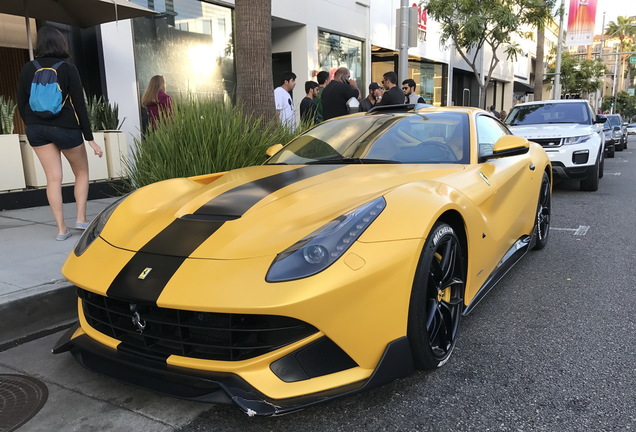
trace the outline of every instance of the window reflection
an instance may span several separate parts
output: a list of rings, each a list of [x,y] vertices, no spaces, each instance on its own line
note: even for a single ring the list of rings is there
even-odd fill
[[[363,74],[362,58],[363,46],[363,42],[336,34],[323,31],[319,31],[319,64],[320,70],[329,71],[332,78],[335,71],[341,67],[348,67],[352,77],[357,83],[361,83]]]
[[[135,3],[160,12],[159,16],[133,19],[135,61],[140,94],[144,92],[151,77],[155,75],[162,75],[166,78],[167,92],[175,99],[188,95],[217,97],[229,102],[235,99],[235,76],[232,39],[232,11],[228,8],[194,0],[134,0]]]

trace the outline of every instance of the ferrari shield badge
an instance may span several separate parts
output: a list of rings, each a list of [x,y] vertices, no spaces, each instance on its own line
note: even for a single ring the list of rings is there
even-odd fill
[[[138,277],[138,279],[142,279],[141,280],[145,279],[152,270],[153,269],[148,267],[144,269]]]

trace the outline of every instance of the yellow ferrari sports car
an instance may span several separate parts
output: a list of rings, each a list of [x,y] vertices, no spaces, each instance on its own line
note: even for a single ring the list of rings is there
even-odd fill
[[[484,110],[458,107],[412,109],[395,107],[337,118],[321,123],[287,144],[270,147],[265,164],[221,173],[163,181],[139,189],[111,205],[92,221],[63,266],[63,275],[78,288],[78,323],[55,344],[54,353],[69,351],[88,369],[126,382],[179,397],[216,403],[234,403],[249,415],[277,415],[375,387],[412,373],[415,368],[435,369],[447,363],[456,344],[460,321],[528,250],[544,248],[549,234],[552,177],[550,162],[541,146],[511,134],[505,125]]]

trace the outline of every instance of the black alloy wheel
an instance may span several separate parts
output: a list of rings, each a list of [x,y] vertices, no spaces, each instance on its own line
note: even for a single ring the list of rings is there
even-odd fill
[[[535,250],[539,250],[544,248],[548,241],[550,225],[551,205],[551,195],[550,178],[548,174],[544,172],[540,191],[536,217],[535,222],[535,230],[536,242],[533,248]]]
[[[456,342],[460,320],[464,304],[464,295],[466,272],[461,243],[452,226],[439,221],[433,228],[426,241],[414,282],[409,310],[408,335],[416,367],[423,369],[434,369],[440,367],[449,360]]]

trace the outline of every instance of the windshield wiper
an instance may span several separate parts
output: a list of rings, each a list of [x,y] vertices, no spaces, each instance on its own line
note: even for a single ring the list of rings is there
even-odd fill
[[[317,160],[305,163],[308,165],[319,164],[394,164],[399,162],[391,160],[381,159],[359,158],[329,158],[325,159]]]

